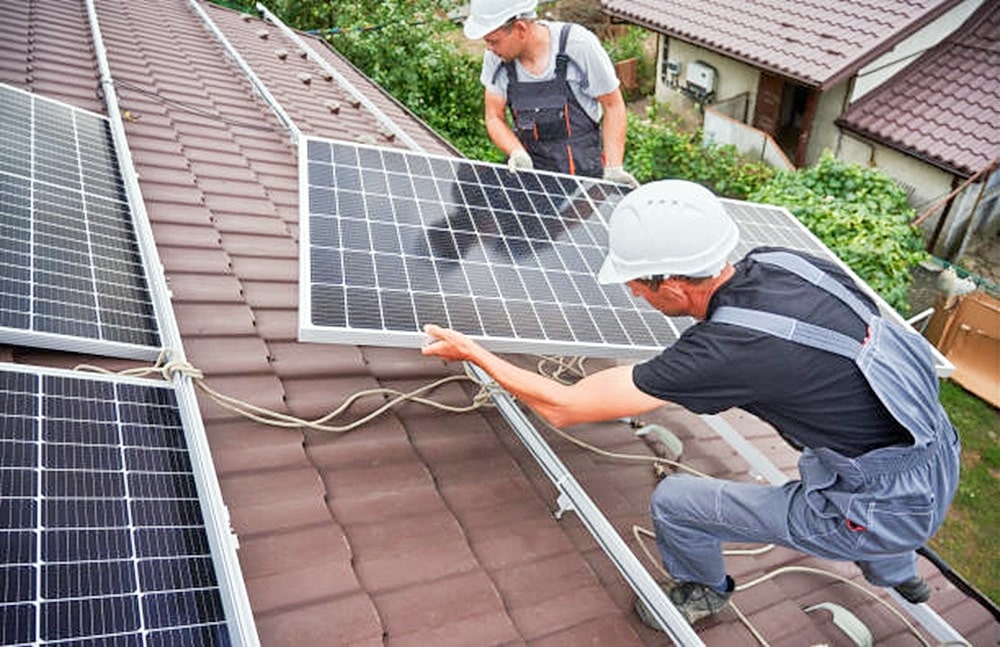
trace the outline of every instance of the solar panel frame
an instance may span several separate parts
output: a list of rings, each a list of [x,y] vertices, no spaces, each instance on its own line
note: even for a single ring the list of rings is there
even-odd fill
[[[437,323],[459,329],[494,351],[642,359],[659,353],[695,322],[691,317],[669,318],[629,294],[625,286],[599,286],[595,279],[607,246],[607,218],[627,188],[591,179],[545,172],[508,173],[506,166],[449,157],[304,137],[299,152],[300,228],[299,339],[303,341],[418,347],[427,340],[419,325]],[[884,316],[908,326],[896,311],[784,207],[723,198],[722,203],[740,230],[740,240],[728,259],[734,263],[758,246],[785,246],[837,263],[875,302]],[[395,281],[412,290],[412,300],[382,289],[378,276],[404,277]],[[355,319],[337,313],[350,309],[352,298],[371,305],[376,294],[380,305],[359,309]],[[933,349],[938,375],[949,376],[955,366]],[[332,263],[316,251],[339,247],[343,261]],[[572,225],[554,222],[552,213],[572,213]],[[546,338],[545,328],[558,329],[559,339]],[[343,291],[317,289],[317,284],[343,287]],[[493,281],[474,278],[488,269]],[[478,325],[454,325],[473,320],[478,312]],[[316,310],[337,316],[318,318]],[[524,264],[509,262],[514,259],[534,259]],[[482,222],[493,222],[492,230],[485,231]],[[647,333],[654,330],[666,331],[662,337]],[[412,301],[415,313],[404,312]],[[331,304],[339,298],[341,311]]]
[[[303,137],[300,147],[300,280],[299,339],[303,341],[418,347],[426,340],[421,324],[436,323],[461,330],[495,351],[587,355],[598,357],[650,357],[676,338],[692,320],[665,318],[644,302],[633,299],[623,285],[602,286],[595,281],[607,238],[606,216],[627,187],[588,178],[542,172],[511,174],[505,166],[469,160]]]
[[[198,462],[194,457],[180,398],[173,386],[164,382],[0,363],[0,557],[0,580],[6,583],[0,590],[0,645],[76,643],[222,645],[235,644],[240,636],[226,558],[217,535],[231,531],[204,507],[200,492]]]
[[[150,290],[145,256],[137,238],[130,201],[123,182],[108,118],[0,83],[0,211],[0,343],[138,359],[155,359],[161,346],[160,322]]]

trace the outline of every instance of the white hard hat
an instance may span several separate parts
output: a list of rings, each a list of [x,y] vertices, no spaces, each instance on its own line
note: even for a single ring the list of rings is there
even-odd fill
[[[533,17],[537,6],[537,0],[518,0],[514,2],[507,0],[471,0],[469,16],[464,23],[463,30],[466,37],[471,40],[478,40],[502,26],[509,20],[516,16],[528,16]]]
[[[609,248],[607,256],[598,274],[598,281],[603,284],[624,283],[637,278],[660,275],[667,276],[707,277],[717,275],[725,265],[739,238],[738,228],[726,212],[722,203],[711,191],[695,183],[681,180],[663,180],[646,184],[627,194],[611,213],[609,225]]]

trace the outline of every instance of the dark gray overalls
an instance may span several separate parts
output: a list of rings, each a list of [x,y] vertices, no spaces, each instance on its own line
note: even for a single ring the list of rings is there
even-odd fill
[[[800,479],[773,486],[679,476],[664,479],[654,493],[651,505],[661,557],[674,579],[712,584],[722,581],[725,574],[721,541],[776,543],[828,559],[855,561],[872,584],[891,587],[916,575],[916,552],[939,527],[955,492],[959,473],[959,445],[957,435],[938,399],[938,383],[928,343],[922,337],[871,312],[841,284],[803,258],[783,251],[750,255],[753,260],[778,266],[807,280],[847,304],[868,326],[868,337],[862,342],[831,330],[773,313],[727,306],[716,308],[711,321],[745,327],[852,359],[887,410],[913,436],[913,445],[879,448],[852,459],[826,448],[805,448],[799,460]]]
[[[518,80],[514,61],[507,62],[498,67],[493,80],[502,70],[506,70],[508,79],[507,104],[513,117],[515,133],[532,159],[536,169],[595,177],[603,176],[601,128],[581,106],[567,80],[567,71],[570,60],[565,50],[571,24],[563,24],[559,36],[559,49],[556,58],[555,78],[547,81],[527,82]]]

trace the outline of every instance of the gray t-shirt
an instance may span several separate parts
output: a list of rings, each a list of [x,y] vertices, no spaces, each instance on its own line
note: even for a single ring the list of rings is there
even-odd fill
[[[614,66],[596,35],[580,25],[573,25],[569,32],[566,49],[570,62],[567,71],[567,80],[581,106],[595,122],[599,122],[603,113],[597,97],[613,91],[620,85]],[[550,60],[543,74],[538,76],[529,73],[519,61],[515,61],[518,79],[523,82],[546,81],[555,78],[555,63],[559,47],[559,35],[563,22],[537,21],[551,31]],[[506,71],[496,74],[496,70],[503,63],[499,57],[487,49],[484,58],[480,81],[487,90],[506,99],[508,82]]]

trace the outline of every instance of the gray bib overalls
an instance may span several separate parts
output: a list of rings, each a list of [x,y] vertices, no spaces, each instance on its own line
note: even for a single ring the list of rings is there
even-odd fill
[[[916,552],[940,526],[957,487],[959,468],[958,437],[938,399],[938,383],[928,342],[915,333],[872,313],[840,283],[801,257],[781,251],[751,255],[753,260],[774,265],[799,276],[846,303],[868,326],[867,337],[862,343],[838,332],[772,313],[726,306],[718,307],[710,320],[748,328],[852,359],[887,410],[913,437],[913,445],[879,448],[852,459],[825,448],[805,448],[798,463],[800,479],[773,486],[676,476],[664,480],[658,485],[651,504],[661,557],[674,578],[715,585],[725,577],[721,541],[773,542],[828,559],[856,561],[871,584],[893,587],[915,575]]]
[[[563,24],[559,36],[559,48],[556,60],[555,78],[547,81],[527,82],[518,80],[515,63],[511,61],[498,66],[496,74],[505,69],[508,77],[507,102],[514,121],[514,132],[532,159],[536,169],[596,177],[603,176],[601,129],[580,104],[567,81],[567,70],[570,60],[565,50],[571,24]]]

